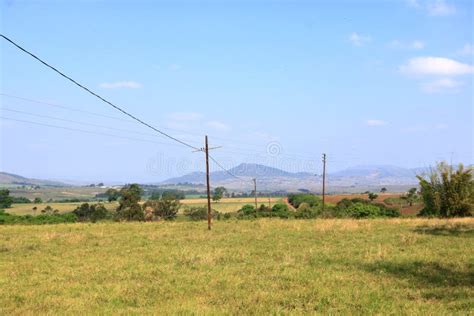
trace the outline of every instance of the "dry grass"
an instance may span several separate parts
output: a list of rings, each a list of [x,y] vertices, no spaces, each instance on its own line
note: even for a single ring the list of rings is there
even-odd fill
[[[281,313],[304,314],[313,313],[336,314],[469,314],[473,312],[474,219],[452,220],[419,219],[371,220],[268,220],[216,222],[212,231],[207,231],[205,222],[114,223],[33,226],[0,226],[0,314],[163,314],[277,314]]]

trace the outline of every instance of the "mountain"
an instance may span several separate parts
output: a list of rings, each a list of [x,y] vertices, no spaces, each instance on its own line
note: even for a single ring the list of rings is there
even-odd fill
[[[0,172],[0,185],[12,185],[19,186],[23,185],[28,186],[49,186],[60,187],[69,186],[69,185],[61,182],[48,180],[33,179],[5,172]]]
[[[301,189],[306,189],[315,191],[319,191],[321,186],[322,181],[322,177],[311,173],[303,172],[294,173],[271,167],[257,164],[242,164],[229,170],[229,173],[223,171],[211,172],[211,182],[212,186],[224,186],[230,189],[237,190],[252,190],[252,181],[253,177],[258,179],[259,190],[263,190],[276,191],[280,190],[295,191]],[[421,169],[408,169],[394,166],[384,165],[374,165],[372,166],[358,166],[332,173],[327,174],[327,182],[329,187],[346,188],[351,188],[355,189],[385,186],[403,187],[412,186],[417,184],[416,174],[419,174]],[[205,184],[205,172],[195,172],[183,176],[166,180],[161,184],[173,184],[184,183]]]

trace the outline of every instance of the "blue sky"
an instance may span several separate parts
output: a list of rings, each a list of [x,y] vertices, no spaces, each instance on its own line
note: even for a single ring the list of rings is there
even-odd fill
[[[328,169],[333,171],[356,165],[379,164],[421,168],[442,160],[473,163],[473,28],[472,1],[403,0],[397,1],[31,1],[1,1],[1,32],[106,98],[153,125],[198,147],[202,146],[204,133],[209,135],[211,146],[224,146],[212,152],[216,158],[229,168],[242,162],[257,162],[292,171],[321,171],[320,153],[328,152]],[[78,88],[5,42],[1,40],[1,170],[31,177],[99,181],[158,181],[175,175],[204,170],[202,155],[172,142],[135,123],[128,122],[126,117]],[[26,101],[15,97],[55,104],[61,107]]]

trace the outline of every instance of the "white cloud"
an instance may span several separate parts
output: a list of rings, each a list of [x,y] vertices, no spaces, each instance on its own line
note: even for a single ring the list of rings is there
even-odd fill
[[[227,131],[231,129],[230,126],[224,123],[217,121],[210,121],[206,123],[206,125],[216,130],[221,131]]]
[[[415,40],[411,42],[405,42],[397,40],[394,40],[387,44],[388,47],[400,49],[404,49],[419,50],[424,48],[425,47],[425,43],[423,41],[419,40]]]
[[[177,64],[171,64],[169,67],[169,69],[173,71],[177,71],[181,69],[181,65]]]
[[[388,124],[388,122],[381,120],[375,119],[371,119],[366,121],[366,125],[371,126],[383,126]]]
[[[451,59],[439,57],[417,57],[409,60],[406,64],[399,67],[400,72],[407,74],[418,75],[429,75],[452,76],[474,73],[474,67],[470,65],[461,63],[457,61]]]
[[[366,35],[362,35],[358,34],[355,32],[354,32],[350,35],[349,39],[353,45],[358,46],[363,46],[363,45],[368,43],[372,40],[370,36]]]
[[[446,93],[444,92],[452,93],[459,92],[460,88],[464,85],[462,81],[454,80],[450,78],[443,78],[437,80],[426,83],[423,83],[421,86],[422,91],[426,93]]]
[[[456,13],[456,8],[452,5],[448,3],[444,0],[406,0],[407,4],[411,7],[420,10],[425,11],[428,15],[435,16],[445,16],[452,15]]]
[[[201,113],[191,112],[175,112],[168,115],[168,116],[171,120],[178,121],[197,121],[203,118],[203,116]]]
[[[428,1],[426,4],[426,8],[428,12],[429,15],[436,16],[445,16],[454,14],[456,12],[456,8],[453,6],[447,3],[443,0],[437,0],[433,1]]]
[[[108,82],[101,83],[98,85],[102,88],[107,89],[118,89],[122,88],[131,89],[137,89],[142,87],[142,84],[134,81],[120,81],[118,82],[112,82],[108,83]]]
[[[458,51],[458,54],[461,55],[473,55],[474,53],[474,45],[469,43],[466,43],[462,49]]]

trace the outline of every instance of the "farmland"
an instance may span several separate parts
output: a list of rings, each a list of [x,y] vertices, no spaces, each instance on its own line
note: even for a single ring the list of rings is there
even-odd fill
[[[473,311],[474,279],[474,219],[444,219],[324,220],[294,220],[262,219],[254,221],[216,221],[212,231],[207,231],[204,222],[180,222],[67,224],[36,226],[0,226],[0,314],[74,313],[89,314],[135,313],[262,314],[278,313],[405,314],[467,314]]]
[[[37,206],[37,214],[49,204],[54,209],[58,209],[60,213],[72,212],[77,206],[83,204],[79,202],[69,203],[52,203],[30,204],[13,204],[11,208],[6,210],[10,213],[19,215],[34,214],[33,207]],[[238,211],[244,204],[254,204],[254,198],[250,198],[224,198],[218,202],[212,202],[213,209],[223,213],[234,212]],[[335,204],[343,198],[367,198],[367,195],[359,194],[341,194],[337,195],[328,195],[325,200],[330,204]],[[193,198],[195,197],[182,200],[183,207],[207,206],[207,200],[202,198]],[[284,198],[280,197],[258,197],[258,204],[265,204],[265,205],[283,202]],[[376,202],[382,203],[388,198],[399,198],[400,194],[392,194],[380,194],[375,201]],[[409,215],[414,215],[421,207],[417,205],[411,208],[404,206],[402,210],[402,214]],[[117,202],[104,202],[104,206],[110,211],[115,210],[118,204]]]

